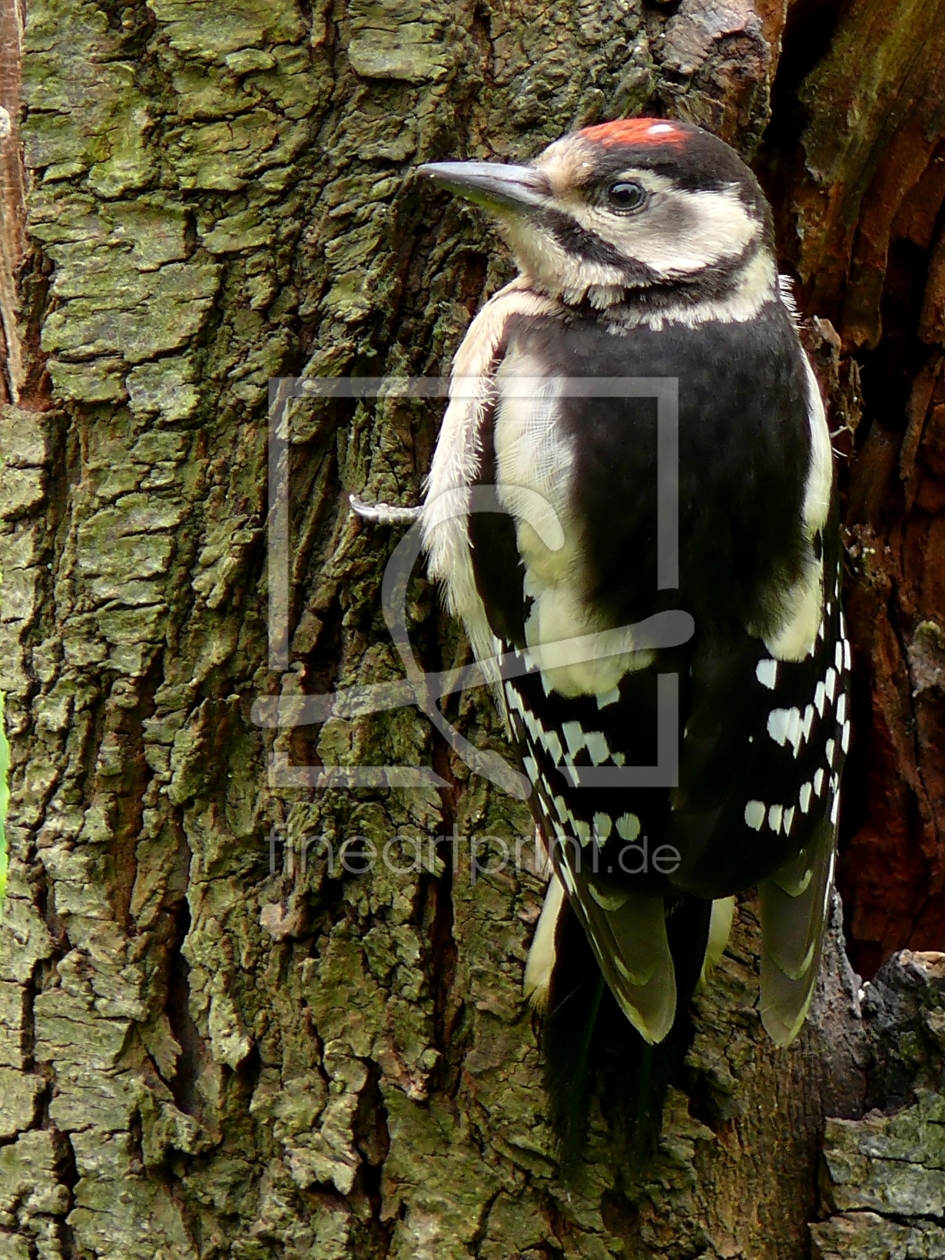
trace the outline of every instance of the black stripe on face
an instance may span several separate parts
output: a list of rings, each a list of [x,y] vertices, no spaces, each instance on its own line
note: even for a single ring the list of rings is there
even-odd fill
[[[737,286],[743,274],[761,250],[758,241],[751,241],[740,254],[708,265],[701,271],[677,278],[667,284],[678,294],[684,294],[686,299],[691,302],[722,299],[730,295]]]
[[[678,311],[708,301],[724,301],[736,291],[743,273],[761,249],[757,242],[752,242],[740,256],[711,266],[690,275],[671,279],[663,278],[645,287],[627,289],[624,294],[624,303],[628,308],[654,316],[666,310]],[[771,301],[776,300],[772,291]]]
[[[659,283],[659,275],[644,264],[629,258],[613,246],[582,227],[571,217],[557,210],[549,209],[542,212],[540,222],[559,245],[568,253],[588,262],[611,267],[619,270],[626,284],[633,287],[642,287]]]

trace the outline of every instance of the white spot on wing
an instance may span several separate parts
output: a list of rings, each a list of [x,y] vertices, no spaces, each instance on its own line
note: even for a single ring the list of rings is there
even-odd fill
[[[780,708],[769,711],[767,723],[767,730],[770,737],[780,746],[784,746],[787,740],[789,710]]]
[[[744,817],[746,825],[754,830],[759,831],[763,825],[766,813],[766,808],[763,802],[755,800],[751,800],[745,805]]]
[[[612,820],[610,816],[601,812],[597,812],[594,816],[593,823],[594,832],[596,839],[600,842],[606,841],[610,835],[612,830]]]
[[[632,842],[639,836],[641,828],[640,820],[636,814],[632,813],[626,813],[619,818],[616,823],[616,830],[619,836],[628,842]]]
[[[579,751],[585,747],[585,735],[583,729],[578,721],[570,721],[562,724],[562,731],[571,757],[573,758]]]
[[[799,806],[802,814],[807,814],[809,809],[812,791],[812,786],[810,782],[805,782],[801,787],[799,795]]]
[[[552,729],[544,730],[542,741],[547,752],[552,760],[556,765],[561,763],[563,755],[563,746],[556,730]]]
[[[593,764],[600,765],[610,757],[610,750],[606,738],[602,732],[588,732],[585,737],[586,745]]]
[[[794,706],[790,711],[788,737],[793,748],[795,757],[797,756],[801,740],[801,717],[800,710]]]
[[[830,667],[827,672],[825,681],[826,693],[831,703],[833,703],[836,694],[837,674],[834,668]]]
[[[780,830],[782,822],[783,808],[781,805],[773,805],[769,808],[768,815],[768,824],[771,830],[777,834]]]
[[[789,709],[773,709],[769,714],[767,724],[768,733],[774,742],[782,746],[789,742],[793,747],[796,757],[801,737],[801,714],[796,706]]]
[[[766,659],[758,662],[756,666],[756,676],[759,682],[768,689],[774,689],[777,682],[777,675],[778,663],[773,659]]]

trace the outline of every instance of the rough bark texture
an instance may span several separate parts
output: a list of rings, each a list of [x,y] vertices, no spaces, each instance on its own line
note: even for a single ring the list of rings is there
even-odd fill
[[[478,305],[510,272],[478,217],[404,178],[414,162],[450,156],[527,155],[575,124],[647,109],[701,121],[758,159],[783,213],[782,242],[809,291],[808,312],[835,321],[810,329],[839,422],[858,419],[860,353],[869,422],[849,497],[853,619],[863,676],[849,886],[855,937],[879,956],[898,946],[929,947],[941,921],[942,791],[942,436],[943,246],[939,238],[942,11],[934,4],[793,5],[747,0],[525,4],[158,0],[132,4],[30,0],[24,34],[12,0],[1,0],[2,99],[16,122],[7,67],[22,67],[23,123],[5,142],[0,271],[8,403],[0,420],[0,676],[12,744],[11,861],[0,943],[0,1259],[5,1260],[309,1260],[427,1260],[634,1256],[803,1257],[814,1235],[823,1256],[942,1255],[942,963],[922,956],[887,963],[859,1016],[857,986],[835,943],[811,1026],[787,1053],[766,1043],[754,1011],[757,931],[750,905],[699,1009],[689,1096],[673,1095],[659,1159],[636,1181],[612,1156],[605,1120],[596,1116],[585,1182],[571,1191],[557,1181],[543,1110],[536,1031],[520,997],[524,957],[540,903],[540,880],[524,868],[470,877],[468,838],[528,836],[526,809],[470,774],[412,709],[266,734],[250,720],[254,700],[401,676],[379,609],[382,570],[396,537],[351,518],[346,492],[413,503],[431,452],[440,407],[426,403],[304,404],[292,418],[292,669],[268,670],[265,567],[267,382],[271,376],[442,373]],[[278,789],[266,773],[276,752],[298,763],[432,765],[449,786],[425,791]],[[419,653],[429,668],[461,660],[467,650],[419,575],[409,600]],[[469,694],[446,709],[482,747],[505,748],[486,697]],[[355,877],[327,860],[346,841],[396,860]],[[9,311],[25,213],[18,324]],[[878,67],[859,87],[844,73],[851,64]],[[827,1115],[824,1191],[818,1193],[817,1164]],[[30,194],[20,210],[20,140]],[[888,386],[890,355],[910,388]],[[896,1116],[862,1115],[871,1104],[900,1106]]]
[[[945,954],[903,952],[888,960],[866,992],[864,1011],[873,1044],[864,1102],[870,1109],[861,1120],[828,1119],[824,1136],[823,1197],[826,1219],[812,1227],[814,1260],[836,1257],[900,1257],[932,1260],[945,1254],[945,1098],[943,1094],[945,1057]]]
[[[851,920],[852,961],[867,976],[896,948],[936,949],[945,942],[945,447],[945,384],[941,373],[945,333],[945,5],[916,0],[885,4],[864,0],[828,7],[797,0],[793,34],[781,68],[763,164],[774,192],[784,249],[798,277],[802,309],[832,321],[846,356],[842,368],[848,402],[835,427],[857,421],[863,404],[866,422],[855,445],[849,432],[837,442],[845,456],[856,454],[847,487],[848,611],[860,684],[854,708],[857,749],[846,779],[846,829],[849,834],[840,882]]]

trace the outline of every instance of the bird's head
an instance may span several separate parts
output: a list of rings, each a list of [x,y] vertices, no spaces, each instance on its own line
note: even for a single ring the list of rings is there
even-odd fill
[[[657,311],[666,302],[726,301],[747,288],[774,292],[777,280],[770,210],[755,177],[730,146],[696,126],[678,121],[637,118],[588,127],[557,140],[527,166],[484,162],[431,163],[419,169],[450,190],[487,209],[496,219],[522,272],[535,287],[573,305],[587,300],[597,309],[637,300]]]

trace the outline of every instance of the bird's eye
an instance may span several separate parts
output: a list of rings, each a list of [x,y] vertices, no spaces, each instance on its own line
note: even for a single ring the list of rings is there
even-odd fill
[[[646,199],[646,191],[638,182],[622,180],[612,183],[607,189],[607,199],[611,208],[624,213],[640,210]]]

